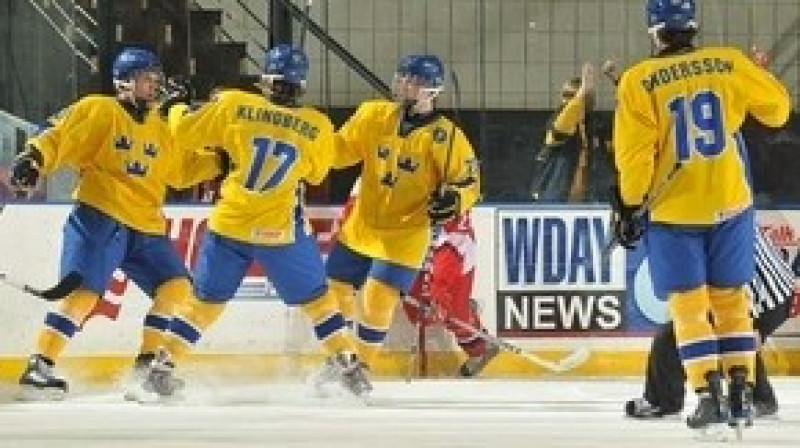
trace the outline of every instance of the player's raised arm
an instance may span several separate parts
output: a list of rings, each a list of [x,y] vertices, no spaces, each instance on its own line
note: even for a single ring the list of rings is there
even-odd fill
[[[788,120],[791,109],[791,98],[785,86],[767,70],[759,66],[753,61],[742,53],[737,51],[737,64],[740,68],[737,72],[740,78],[740,89],[748,104],[748,112],[764,125],[771,127],[780,127]]]

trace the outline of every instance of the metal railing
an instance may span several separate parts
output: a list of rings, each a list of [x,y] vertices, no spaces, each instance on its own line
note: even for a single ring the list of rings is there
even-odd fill
[[[96,57],[99,47],[97,41],[92,35],[98,27],[97,21],[79,5],[73,0],[66,2],[66,8],[57,0],[40,1],[36,0],[28,0],[31,6],[35,9],[71,50],[75,56],[94,72],[98,71],[98,62]],[[84,29],[80,22],[84,22],[89,30]],[[88,51],[81,50],[82,46],[88,47]],[[71,11],[66,10],[71,7]]]

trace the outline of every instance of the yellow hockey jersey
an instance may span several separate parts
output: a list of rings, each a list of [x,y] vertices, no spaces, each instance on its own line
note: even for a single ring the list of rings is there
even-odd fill
[[[478,165],[472,147],[462,131],[444,116],[439,116],[404,136],[398,130],[402,112],[396,103],[385,101],[370,101],[362,104],[337,133],[336,167],[346,167],[363,161],[360,189],[351,214],[344,224],[339,235],[340,241],[352,250],[374,258],[418,269],[430,244],[431,224],[428,214],[428,202],[432,192],[445,183],[455,186],[460,192],[462,213],[474,205],[479,198],[480,190]],[[448,163],[448,150],[451,154]]]
[[[205,155],[178,151],[175,147],[167,124],[156,108],[149,110],[141,123],[137,121],[123,107],[115,97],[90,95],[69,106],[54,122],[52,126],[27,142],[39,150],[43,157],[42,173],[50,173],[63,166],[71,166],[79,171],[78,184],[73,196],[76,200],[96,208],[129,227],[150,234],[163,234],[166,230],[166,223],[161,210],[164,202],[167,187],[184,188],[212,175],[217,170],[216,159]]]
[[[652,221],[692,225],[707,225],[722,221],[752,205],[752,194],[747,176],[748,159],[739,130],[748,113],[767,126],[777,127],[785,123],[790,113],[790,98],[786,88],[768,72],[757,66],[739,50],[726,47],[707,47],[672,55],[649,58],[635,65],[623,74],[618,89],[618,106],[615,114],[614,133],[615,161],[619,172],[622,197],[626,204],[641,204],[650,192],[655,195],[650,213]],[[672,180],[664,183],[674,169]]]
[[[265,96],[231,90],[222,92],[219,96],[196,111],[182,116],[175,129],[176,142],[186,149],[216,149],[226,152],[230,159],[232,169],[221,184],[221,198],[212,210],[209,222],[210,229],[224,236],[244,242],[261,245],[282,245],[294,241],[296,225],[302,222],[302,183],[319,184],[324,180],[332,165],[334,146],[334,127],[325,115],[311,107],[285,107],[271,103]]]

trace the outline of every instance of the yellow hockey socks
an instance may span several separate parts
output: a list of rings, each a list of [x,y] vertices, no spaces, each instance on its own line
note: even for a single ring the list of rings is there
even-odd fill
[[[356,331],[359,353],[363,361],[369,366],[374,359],[381,347],[392,321],[394,311],[400,298],[400,291],[391,286],[369,277],[363,286],[363,304],[362,317]]]
[[[695,390],[707,387],[706,372],[719,369],[719,345],[713,328],[709,320],[710,303],[708,290],[705,285],[692,290],[672,293],[669,297],[669,310],[673,320],[678,350],[690,385]]]
[[[178,361],[186,356],[195,343],[199,340],[203,332],[219,318],[225,306],[225,302],[215,303],[203,301],[192,297],[186,305],[176,312],[170,324],[169,329],[165,337],[165,349],[174,361]]]
[[[96,293],[83,289],[78,289],[62,300],[59,311],[51,311],[46,315],[44,328],[40,331],[37,344],[38,353],[53,361],[62,353],[68,342],[78,330],[100,298]]]
[[[157,288],[154,295],[152,305],[144,319],[140,354],[156,353],[158,349],[164,345],[166,332],[174,315],[188,303],[192,296],[192,288],[188,279],[184,277],[169,280]]]
[[[719,288],[709,287],[709,294],[715,331],[718,337],[721,360],[725,374],[727,374],[732,366],[741,366],[747,368],[747,382],[755,383],[755,353],[757,347],[752,318],[750,317],[749,310],[750,301],[747,297],[743,287],[733,288]]]
[[[330,355],[342,352],[355,352],[355,348],[349,328],[342,313],[339,308],[339,303],[334,292],[330,288],[324,294],[309,302],[301,305],[301,309],[310,320],[313,326],[314,332],[322,347],[326,354]]]
[[[349,326],[356,320],[356,300],[355,289],[352,285],[335,280],[329,278],[329,290],[335,297],[342,315]]]

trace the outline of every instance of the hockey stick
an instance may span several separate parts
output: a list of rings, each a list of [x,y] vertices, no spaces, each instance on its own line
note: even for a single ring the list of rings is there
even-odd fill
[[[74,271],[69,273],[64,277],[53,287],[46,289],[38,289],[27,284],[10,279],[5,273],[0,273],[0,282],[19,290],[49,301],[56,301],[62,299],[77,289],[82,284],[83,278],[79,273]]]
[[[650,210],[655,201],[661,196],[666,189],[673,181],[675,177],[684,163],[677,161],[665,178],[646,195],[642,204],[633,214],[633,219],[638,220],[643,218]],[[602,255],[603,261],[606,262],[614,250],[621,242],[618,236],[614,234],[609,242]]]
[[[453,145],[456,135],[456,128],[458,123],[460,123],[460,108],[461,98],[460,85],[455,71],[451,68],[450,75],[453,86],[452,104],[453,112],[452,128],[447,150],[441,183],[439,187],[440,194],[442,193],[445,185],[447,184],[447,178],[451,161],[453,149]]]
[[[411,379],[416,376],[420,377],[424,376],[422,366],[423,362],[424,344],[424,337],[425,326],[421,316],[414,327],[415,332],[414,339],[409,353],[410,359],[406,377],[406,382],[411,382]]]
[[[579,348],[557,362],[547,360],[526,351],[520,347],[496,336],[491,335],[478,329],[471,325],[456,318],[448,316],[443,316],[445,323],[451,323],[460,328],[469,331],[485,341],[496,345],[505,350],[515,354],[538,366],[555,373],[562,373],[572,369],[582,364],[588,360],[590,353],[586,348]],[[417,299],[411,296],[403,295],[402,300],[424,312],[433,305],[423,304]]]

